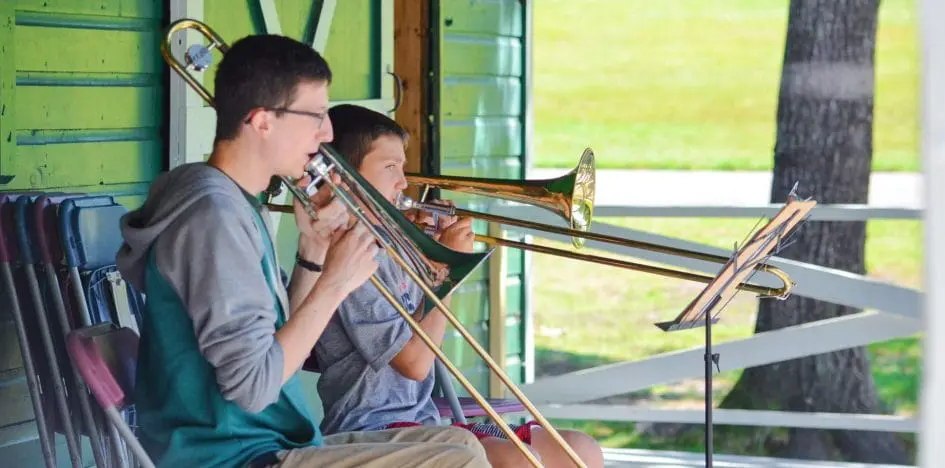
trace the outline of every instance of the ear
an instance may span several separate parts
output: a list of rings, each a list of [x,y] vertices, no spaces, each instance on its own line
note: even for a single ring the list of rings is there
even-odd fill
[[[271,113],[263,109],[254,109],[248,119],[248,124],[256,132],[263,135],[267,135],[271,131],[272,125]]]

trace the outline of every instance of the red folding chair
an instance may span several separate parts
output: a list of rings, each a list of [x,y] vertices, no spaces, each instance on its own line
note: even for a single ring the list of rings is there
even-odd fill
[[[111,323],[103,323],[98,325],[76,329],[68,334],[67,347],[70,357],[110,422],[117,430],[121,437],[128,446],[139,465],[145,468],[153,468],[154,464],[121,414],[121,412],[132,405],[136,372],[138,344],[138,335],[129,328],[119,328]]]

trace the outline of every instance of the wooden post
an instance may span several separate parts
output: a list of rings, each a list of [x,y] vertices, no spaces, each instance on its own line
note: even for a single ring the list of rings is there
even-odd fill
[[[430,0],[394,0],[394,72],[402,81],[401,104],[395,114],[395,120],[410,134],[405,171],[410,172],[421,172],[422,163],[426,157],[431,157],[428,153],[428,130],[427,118],[429,106],[427,95],[429,59],[429,34]],[[411,186],[406,193],[416,199],[419,195],[419,189]]]
[[[498,246],[489,259],[489,278],[488,282],[489,296],[489,354],[502,370],[506,370],[506,323],[507,313],[506,309],[507,299],[506,285],[507,269],[507,249]],[[493,398],[501,398],[505,396],[507,390],[495,373],[490,372],[489,385],[489,395]],[[495,223],[489,223],[488,235],[494,237],[503,237],[502,227]]]
[[[925,178],[924,199],[927,208],[924,225],[927,252],[925,257],[926,295],[923,318],[925,334],[923,346],[924,361],[920,394],[921,420],[918,448],[918,467],[935,467],[945,459],[945,445],[941,442],[945,436],[945,405],[941,398],[945,388],[945,307],[945,255],[942,236],[945,231],[945,210],[939,204],[945,194],[945,109],[941,84],[945,76],[945,63],[941,51],[945,44],[945,30],[933,20],[934,16],[945,13],[945,5],[931,0],[917,2],[920,21],[921,40],[920,44],[924,64],[921,69],[921,145]]]

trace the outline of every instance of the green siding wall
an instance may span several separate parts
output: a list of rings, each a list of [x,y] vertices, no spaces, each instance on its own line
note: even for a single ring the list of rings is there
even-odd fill
[[[382,39],[380,30],[381,0],[337,0],[335,8],[327,48],[323,53],[331,65],[334,77],[331,92],[332,100],[352,100],[371,99],[379,97],[379,84],[384,72],[377,67]],[[204,21],[214,29],[229,43],[249,34],[266,34],[265,20],[258,0],[204,0]],[[312,43],[322,7],[322,1],[290,0],[273,0],[281,29],[282,34],[310,44]],[[212,78],[215,66],[204,75],[204,84],[212,92]]]
[[[378,86],[382,73],[377,66],[381,39],[379,26],[380,0],[339,0],[336,5],[325,56],[332,68],[334,78],[331,90],[331,100],[347,100],[370,99],[379,97]],[[229,43],[249,34],[262,34],[266,32],[265,24],[258,0],[204,0],[204,21]],[[320,1],[284,0],[274,0],[283,35],[311,43],[321,7]],[[209,91],[213,91],[212,77],[216,69],[216,64],[203,75],[203,82]]]
[[[112,193],[129,208],[137,206],[165,160],[167,73],[159,52],[160,35],[166,21],[165,4],[160,0],[125,0],[118,2],[92,2],[80,0],[4,0],[0,6],[0,174],[14,178],[0,190],[82,191]],[[38,466],[42,464],[20,353],[9,310],[0,307],[0,458],[5,466]],[[61,466],[68,465],[68,453],[62,437],[58,437],[57,455]],[[86,447],[85,459],[91,463],[91,454]]]
[[[93,5],[78,0],[53,2],[34,0],[15,1],[13,40],[3,51],[3,65],[16,71],[11,106],[3,116],[15,131],[15,148],[6,148],[0,159],[0,173],[15,176],[6,190],[41,189],[103,191],[124,195],[120,201],[129,205],[136,204],[150,182],[161,169],[164,154],[165,90],[166,73],[158,50],[164,10],[160,0],[127,1],[116,5]]]
[[[525,176],[523,168],[525,144],[524,121],[524,8],[520,0],[497,0],[478,2],[463,0],[439,0],[436,17],[439,40],[438,62],[437,143],[440,174],[495,178],[521,179]],[[506,288],[506,370],[514,383],[524,381],[524,275],[524,254],[518,250],[508,250]],[[489,345],[489,265],[484,265],[463,284],[453,300],[454,310],[471,333],[486,350]],[[488,394],[490,371],[458,333],[454,332],[444,340],[443,348],[481,393]],[[441,196],[454,198],[459,204],[478,211],[487,211],[494,199],[444,192]],[[475,225],[476,232],[486,234],[487,226],[478,220]],[[463,388],[457,388],[458,393],[467,394]]]
[[[378,68],[382,40],[380,23],[381,13],[381,0],[337,0],[336,6],[325,55],[332,68],[334,76],[331,92],[332,101],[374,99],[380,97],[380,84],[385,72]],[[392,41],[393,37],[385,39]]]

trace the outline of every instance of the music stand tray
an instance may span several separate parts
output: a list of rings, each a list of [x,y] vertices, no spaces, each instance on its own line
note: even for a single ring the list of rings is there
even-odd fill
[[[711,325],[718,322],[719,313],[737,292],[737,285],[747,281],[758,270],[754,268],[785,247],[785,241],[808,216],[817,203],[812,200],[798,200],[793,190],[781,210],[765,225],[753,234],[746,243],[735,251],[716,276],[676,318],[669,321],[654,324],[665,332],[691,329],[705,326],[705,435],[706,467],[712,467],[712,365],[719,366],[719,355],[712,351]],[[786,295],[778,299],[787,299]]]

